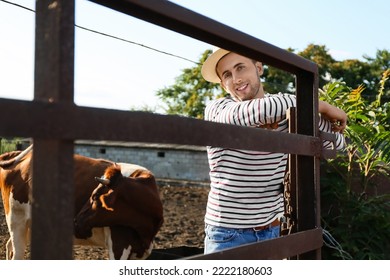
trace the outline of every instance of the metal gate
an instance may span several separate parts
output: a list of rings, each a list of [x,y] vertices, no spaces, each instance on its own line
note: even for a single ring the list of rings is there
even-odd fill
[[[184,117],[161,115],[143,112],[127,112],[115,110],[82,107],[74,105],[74,34],[75,2],[70,0],[37,0],[36,5],[36,23],[35,84],[33,101],[20,101],[0,98],[0,116],[3,121],[0,127],[0,135],[14,137],[32,137],[34,145],[33,168],[31,259],[72,259],[73,227],[73,153],[74,141],[78,139],[145,142],[205,146],[209,145],[251,150],[290,153],[290,170],[294,175],[291,182],[295,189],[292,193],[296,226],[292,234],[251,245],[247,245],[217,253],[191,257],[191,259],[282,259],[286,258],[321,259],[322,233],[320,222],[319,170],[322,153],[322,138],[318,130],[318,74],[317,65],[305,59],[170,2],[162,0],[96,0],[92,1],[115,10],[208,43],[225,48],[289,72],[296,76],[297,102],[295,124],[297,132],[292,134],[208,122]]]

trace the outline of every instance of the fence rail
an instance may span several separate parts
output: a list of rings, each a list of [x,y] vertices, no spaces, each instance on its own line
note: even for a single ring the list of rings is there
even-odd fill
[[[178,116],[156,114],[144,112],[123,111],[76,106],[72,104],[50,103],[39,101],[30,102],[5,99],[0,99],[0,117],[7,118],[12,116],[12,122],[2,123],[1,132],[3,136],[33,137],[47,139],[59,139],[72,140],[76,139],[91,140],[102,140],[173,144],[205,146],[209,145],[235,148],[240,149],[265,150],[272,152],[292,153],[310,156],[321,156],[320,138],[306,135],[280,133],[268,130],[263,130],[247,127],[234,126]]]

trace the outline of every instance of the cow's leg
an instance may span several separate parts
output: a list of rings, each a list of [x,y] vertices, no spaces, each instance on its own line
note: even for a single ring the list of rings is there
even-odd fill
[[[12,257],[12,259],[17,260],[24,259],[24,256],[27,245],[30,221],[30,205],[27,203],[20,203],[17,201],[10,199],[11,211],[6,217],[7,222],[10,235],[10,238],[7,243],[7,257]]]
[[[24,254],[26,250],[28,237],[27,239],[28,228],[26,224],[22,225],[19,225],[15,227],[13,227],[13,231],[11,235],[10,240],[13,240],[10,242],[12,249],[10,250],[12,253],[12,259],[15,260],[20,260],[24,259]]]
[[[9,238],[6,244],[6,259],[9,260],[13,258],[13,249],[12,240],[13,239]]]
[[[131,253],[132,246],[128,244],[127,246],[117,246],[119,245],[114,246],[113,235],[111,230],[110,227],[104,227],[104,229],[106,248],[108,249],[109,257],[110,260],[128,260]],[[124,238],[125,241],[127,241],[127,236],[123,236],[122,234],[121,238]],[[116,234],[116,238],[118,238],[117,233]]]
[[[130,259],[129,255],[130,257],[132,250],[132,248],[130,244],[127,248],[123,248],[122,254],[120,258],[120,260],[126,260]]]
[[[17,225],[15,222],[11,223],[10,238],[8,242],[7,243],[7,253],[10,258],[11,256],[13,260],[19,260],[24,259],[24,256],[27,245],[28,239],[27,234],[28,236],[28,226],[26,222],[24,222],[18,221]]]
[[[111,231],[109,227],[104,227],[105,244],[108,251],[110,261],[111,260],[115,260],[115,256],[113,248],[113,243],[111,237]]]
[[[108,248],[109,254],[110,259],[127,260],[142,260],[147,258],[151,254],[153,247],[153,242],[150,243],[148,248],[144,247],[143,242],[139,237],[137,233],[132,229],[128,227],[114,226],[116,227],[106,227],[105,229],[106,247]]]
[[[133,260],[144,260],[148,258],[151,254],[154,246],[153,242],[151,242],[149,248],[146,250],[145,251],[141,257],[139,258],[136,253],[132,253],[130,257],[129,257],[126,259]]]

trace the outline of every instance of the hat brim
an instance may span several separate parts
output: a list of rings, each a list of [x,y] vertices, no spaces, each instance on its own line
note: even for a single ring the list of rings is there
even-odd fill
[[[204,79],[210,82],[216,83],[220,83],[220,79],[216,72],[216,67],[220,59],[229,53],[231,52],[223,49],[219,49],[215,51],[206,59],[206,60],[203,65],[201,71],[201,73]]]

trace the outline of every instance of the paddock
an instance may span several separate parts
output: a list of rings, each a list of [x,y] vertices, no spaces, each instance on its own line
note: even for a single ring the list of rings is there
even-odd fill
[[[203,185],[189,184],[185,181],[174,181],[159,180],[158,183],[164,208],[165,216],[165,222],[156,237],[154,243],[155,248],[148,259],[176,259],[196,255],[203,252],[203,243],[204,231],[203,217],[205,210],[207,198],[208,188]],[[78,260],[108,260],[108,251],[102,247],[97,247],[75,246],[73,252],[73,259]],[[0,197],[0,260],[5,260],[5,245],[9,237],[8,231],[4,215],[3,205]],[[27,260],[30,258],[30,250],[29,247],[25,255]]]
[[[290,208],[289,219],[292,226],[290,234],[275,239],[216,253],[192,257],[192,259],[282,259],[286,258],[321,259],[322,233],[320,221],[320,200],[319,193],[320,157],[335,155],[333,150],[329,154],[322,151],[322,140],[331,138],[325,134],[320,134],[317,128],[318,118],[318,69],[316,64],[294,54],[167,1],[156,0],[152,1],[126,0],[117,1],[103,0],[91,1],[103,6],[211,44],[225,48],[294,74],[296,78],[297,109],[290,119],[291,134],[206,122],[201,120],[169,115],[163,115],[146,112],[131,112],[75,106],[74,101],[74,33],[75,1],[57,0],[53,6],[51,0],[37,1],[36,18],[35,92],[33,102],[8,99],[0,99],[0,117],[7,122],[0,127],[0,135],[7,137],[32,137],[34,145],[33,169],[34,185],[32,195],[34,201],[32,208],[31,259],[72,259],[73,212],[69,211],[73,203],[72,188],[72,160],[75,140],[103,140],[203,146],[215,146],[251,150],[289,153],[290,157],[290,183],[288,188]]]

